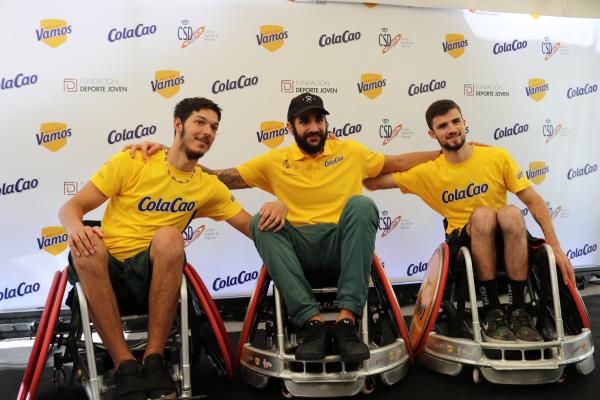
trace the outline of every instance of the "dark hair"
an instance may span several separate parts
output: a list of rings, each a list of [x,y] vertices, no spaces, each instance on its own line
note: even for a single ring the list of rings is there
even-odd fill
[[[198,111],[202,109],[209,109],[214,111],[218,116],[219,122],[221,118],[221,108],[217,104],[210,100],[202,97],[195,97],[193,98],[186,98],[182,100],[175,106],[174,113],[174,118],[179,118],[184,124],[187,119],[194,111]]]
[[[432,121],[434,117],[439,116],[445,115],[447,113],[452,109],[457,108],[462,117],[462,113],[460,107],[454,101],[445,99],[436,101],[429,106],[425,114],[426,121],[428,126],[431,131],[432,129]]]

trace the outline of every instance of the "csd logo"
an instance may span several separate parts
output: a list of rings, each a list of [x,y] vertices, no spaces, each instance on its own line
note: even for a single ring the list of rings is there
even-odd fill
[[[451,33],[453,34],[446,34],[445,40],[442,44],[444,53],[447,53],[454,58],[457,58],[463,55],[466,47],[468,46],[468,39],[465,39],[464,35],[457,34]]]
[[[178,93],[181,85],[185,83],[185,76],[182,76],[179,71],[171,70],[160,70],[155,72],[155,79],[151,83],[152,91],[157,93],[163,97],[168,99]]]
[[[286,134],[288,134],[288,128],[283,122],[279,121],[265,121],[261,123],[260,130],[256,132],[257,138],[259,143],[263,143],[268,147],[272,149],[282,144],[284,140]]]
[[[365,73],[361,75],[361,81],[357,84],[358,92],[364,95],[368,98],[372,100],[378,97],[382,93],[383,89],[386,85],[386,79],[383,78],[381,74],[371,73]]]
[[[546,93],[549,89],[549,85],[544,79],[538,78],[532,78],[528,80],[528,84],[525,89],[527,97],[529,97],[533,100],[537,102],[541,101],[546,95]]]
[[[383,145],[387,144],[397,136],[400,132],[403,126],[402,124],[398,124],[394,127],[390,124],[388,119],[382,119],[382,123],[379,127],[379,136],[383,141]]]
[[[553,125],[551,120],[550,119],[546,119],[544,125],[543,123],[542,132],[543,135],[546,139],[546,143],[549,143],[552,139],[556,137],[562,128],[562,123],[556,124],[558,125]]]
[[[288,38],[288,31],[284,30],[283,26],[273,25],[264,25],[260,27],[260,33],[256,35],[257,44],[272,52],[276,51],[283,46],[284,40]]]
[[[37,239],[37,243],[40,250],[43,250],[53,255],[57,255],[64,251],[67,247],[68,236],[62,227],[56,226],[46,227],[41,229],[41,236]]]
[[[542,55],[543,53],[546,61],[552,57],[559,50],[560,46],[560,42],[552,43],[547,36],[546,38],[545,36],[544,40],[541,45]]]
[[[378,36],[378,43],[382,50],[383,55],[388,52],[400,42],[402,35],[400,34],[393,36],[389,33],[388,28],[382,28],[381,32]]]
[[[65,20],[55,19],[46,19],[40,21],[40,29],[36,29],[36,34],[37,40],[42,42],[50,47],[55,48],[63,44],[66,40],[68,34],[71,34],[72,28]]]
[[[197,228],[195,229],[190,225],[188,225],[182,233],[184,241],[184,247],[186,247],[201,236],[204,231],[206,227],[205,225],[201,225]]]
[[[67,138],[72,136],[72,132],[71,128],[68,128],[66,124],[61,122],[47,122],[40,125],[40,132],[36,134],[36,138],[37,144],[44,147],[52,152],[56,152],[66,145],[67,141]]]

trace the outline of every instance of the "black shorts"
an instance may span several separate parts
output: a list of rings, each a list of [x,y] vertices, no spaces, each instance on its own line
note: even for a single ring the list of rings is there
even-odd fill
[[[448,244],[450,252],[450,266],[453,266],[455,260],[461,247],[466,246],[471,252],[471,239],[467,232],[466,225],[461,229],[456,229],[449,234],[446,234],[446,241]],[[499,228],[496,232],[497,269],[500,271],[505,271],[504,260],[504,254],[503,237]],[[544,240],[533,237],[528,230],[526,232],[526,236],[529,248],[537,246],[544,242]]]
[[[152,265],[149,258],[150,246],[148,249],[140,252],[132,257],[122,261],[118,260],[109,253],[108,258],[109,276],[121,315],[144,314],[148,312],[148,299],[152,273]],[[74,284],[80,280],[73,265],[71,253],[69,253],[68,279],[71,284],[76,285]]]

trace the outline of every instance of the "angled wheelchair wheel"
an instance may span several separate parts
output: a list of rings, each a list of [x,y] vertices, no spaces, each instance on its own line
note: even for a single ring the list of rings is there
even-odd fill
[[[383,310],[387,311],[391,326],[395,327],[393,334],[397,338],[402,338],[406,345],[411,363],[413,360],[413,353],[410,344],[409,337],[405,322],[403,317],[395,294],[391,285],[388,280],[380,261],[375,255],[373,258],[371,276]]]
[[[265,266],[263,266],[260,271],[254,291],[250,300],[244,321],[238,345],[236,357],[236,364],[239,368],[240,364],[243,346],[254,339],[260,320],[261,311],[263,302],[267,294],[271,280],[268,274]]]
[[[419,358],[424,350],[429,334],[434,328],[444,294],[448,269],[450,254],[449,248],[447,243],[442,243],[434,252],[429,262],[428,267],[420,287],[415,305],[409,333],[410,344],[415,358]]]
[[[209,358],[220,373],[225,375],[228,379],[232,379],[234,375],[234,364],[232,363],[231,350],[228,346],[227,341],[221,332],[220,323],[223,324],[220,315],[213,313],[209,301],[210,297],[205,295],[200,285],[199,280],[192,272],[190,267],[186,266],[184,273],[191,289],[190,291],[192,302],[196,302],[204,314],[207,320],[203,321],[195,314],[190,320],[190,327],[192,331],[192,336],[193,350],[197,355],[199,352],[198,346],[204,348]],[[189,309],[191,313],[196,313],[196,308],[192,305]]]
[[[56,272],[51,287],[42,316],[32,351],[18,396],[18,400],[29,398],[35,398],[40,379],[44,369],[50,348],[54,345],[56,323],[58,318],[67,281],[67,276],[66,267],[60,272]]]

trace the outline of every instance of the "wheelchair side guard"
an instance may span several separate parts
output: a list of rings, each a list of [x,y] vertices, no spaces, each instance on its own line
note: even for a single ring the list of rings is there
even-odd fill
[[[186,265],[184,272],[186,278],[196,294],[201,304],[200,304],[203,310],[206,314],[210,325],[214,333],[219,348],[223,358],[226,374],[228,379],[232,379],[234,375],[234,366],[231,360],[231,351],[228,349],[227,344],[220,330],[218,320],[220,320],[220,316],[217,312],[216,316],[212,311],[208,300],[210,296],[207,298],[203,293],[199,282],[192,273],[190,268]]]
[[[196,270],[188,263],[186,267],[194,277],[200,288],[204,297],[206,300],[212,312],[215,317],[219,330],[220,335],[222,336],[225,342],[228,353],[222,355],[228,357],[231,364],[235,370],[235,367],[233,353],[230,339],[224,323],[216,306],[209,292],[200,277]]]
[[[267,291],[270,283],[270,278],[265,266],[263,265],[258,276],[256,285],[249,303],[238,344],[236,359],[236,367],[240,367],[243,346],[247,343],[255,324],[257,316],[257,311],[258,303]]]
[[[34,342],[27,365],[22,381],[18,395],[16,400],[24,400],[29,391],[36,363],[38,359],[41,347],[46,330],[49,317],[62,273],[61,271],[56,271],[54,275],[42,314],[38,326]]]
[[[418,293],[410,328],[410,344],[415,358],[419,358],[423,352],[430,332],[432,331],[436,321],[442,301],[447,278],[450,254],[448,244],[444,242],[435,250],[429,262],[428,267]]]
[[[403,317],[394,292],[386,276],[382,265],[378,257],[374,255],[373,258],[373,264],[374,268],[372,272],[373,278],[379,280],[384,287],[386,296],[388,299],[394,319],[406,346],[411,364],[413,361],[413,350],[410,344],[409,337]]]
[[[56,272],[49,292],[36,337],[18,397],[19,400],[31,398],[35,398],[41,376],[45,367],[47,355],[53,339],[57,320],[59,315],[63,297],[67,281],[67,268],[65,267],[62,271]]]

